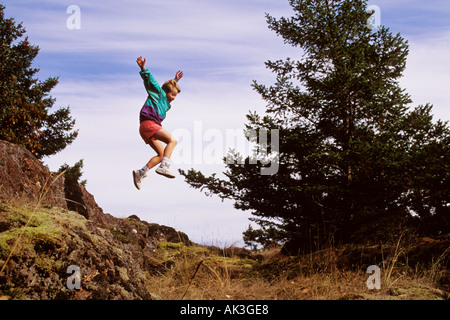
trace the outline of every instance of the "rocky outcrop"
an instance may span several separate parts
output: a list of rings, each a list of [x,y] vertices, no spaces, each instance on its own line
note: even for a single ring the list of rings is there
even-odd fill
[[[0,140],[0,200],[15,199],[22,199],[30,203],[36,203],[40,202],[43,205],[54,205],[63,208],[67,208],[65,199],[64,184],[64,178],[57,174],[51,173],[45,168],[43,164],[39,161],[26,149],[5,141]]]
[[[49,172],[30,152],[16,145],[0,140],[0,271],[0,297],[23,299],[152,299],[156,298],[145,287],[152,270],[164,268],[153,256],[159,242],[182,242],[187,245],[191,244],[187,235],[170,227],[144,221],[135,215],[125,218],[118,218],[103,212],[85,187],[59,174]],[[69,266],[79,267],[81,288],[69,289],[66,282],[71,275],[66,272]]]

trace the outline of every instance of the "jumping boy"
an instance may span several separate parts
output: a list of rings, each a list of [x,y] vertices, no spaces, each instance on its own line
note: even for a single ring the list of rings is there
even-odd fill
[[[141,57],[137,58],[137,63],[141,70],[140,75],[144,81],[144,85],[148,94],[148,97],[140,112],[140,134],[145,143],[150,145],[155,151],[157,155],[151,158],[147,164],[142,169],[133,171],[133,178],[136,188],[140,190],[142,180],[147,176],[147,171],[160,163],[162,163],[154,172],[169,178],[175,178],[175,175],[169,171],[171,154],[177,143],[177,142],[166,130],[162,128],[161,123],[166,118],[166,112],[171,108],[170,104],[181,91],[177,83],[183,76],[182,70],[177,72],[175,78],[164,83],[161,88],[158,83],[147,68],[145,66],[146,60]],[[162,142],[167,145],[164,149]]]

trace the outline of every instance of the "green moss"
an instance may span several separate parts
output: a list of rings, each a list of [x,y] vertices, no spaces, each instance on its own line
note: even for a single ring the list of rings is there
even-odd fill
[[[0,236],[0,257],[4,258],[10,254],[11,250],[15,251],[12,256],[15,257],[24,256],[35,257],[36,252],[45,252],[59,247],[60,234],[56,233],[56,230],[50,230],[44,226],[40,227],[24,227],[3,232]]]
[[[12,283],[8,284],[3,287],[3,290],[0,290],[0,296],[5,296],[9,299],[14,300],[16,299],[21,300],[25,298],[26,296],[24,293],[22,288],[16,288],[14,284]]]
[[[117,267],[117,271],[119,272],[120,277],[124,283],[128,282],[130,279],[128,275],[128,270],[126,268],[122,267]]]
[[[237,264],[244,268],[248,269],[252,269],[255,266],[260,264],[255,260],[249,259],[239,259]]]
[[[67,228],[85,228],[85,218],[76,213],[53,207],[49,208],[43,207],[39,208],[27,206],[16,208],[8,205],[4,205],[4,211],[0,212],[0,221],[8,225],[9,229],[0,233],[0,258],[6,258],[14,248],[13,257],[27,256],[33,258],[39,253],[45,253],[59,248],[63,242],[63,238],[67,233]]]
[[[62,270],[64,267],[62,262],[53,259],[44,254],[38,254],[35,259],[35,266],[38,271],[42,274],[47,275],[49,275],[54,272],[58,272]]]
[[[124,234],[122,233],[118,230],[114,228],[111,228],[110,231],[111,233],[115,238],[123,243],[133,243],[134,241]]]
[[[122,220],[134,226],[138,229],[143,228],[144,226],[144,224],[140,222],[133,218],[133,216],[129,216],[131,217],[125,218]]]
[[[184,246],[182,242],[177,243],[167,242],[160,242],[158,245],[158,249],[165,250],[172,249],[181,250]]]

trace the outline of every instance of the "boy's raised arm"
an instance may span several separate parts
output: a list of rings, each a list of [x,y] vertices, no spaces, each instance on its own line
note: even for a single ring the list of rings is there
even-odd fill
[[[145,66],[146,61],[145,57],[144,60],[142,56],[138,57],[136,62],[141,69],[141,70],[140,74],[144,82],[144,85],[148,94],[152,93],[161,94],[162,90],[162,89],[156,80]]]
[[[137,62],[138,65],[141,69],[141,71],[145,71],[146,70],[145,65],[146,61],[145,57],[144,60],[141,55],[140,57],[138,57],[136,62]]]
[[[183,76],[183,71],[179,70],[180,71],[177,71],[175,78],[176,81],[178,82]]]

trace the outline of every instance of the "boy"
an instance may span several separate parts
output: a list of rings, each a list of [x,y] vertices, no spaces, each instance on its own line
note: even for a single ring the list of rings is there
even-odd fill
[[[171,108],[170,104],[181,91],[177,83],[183,76],[183,72],[179,70],[176,74],[175,79],[165,82],[161,88],[158,83],[145,66],[146,60],[141,56],[137,59],[137,63],[141,70],[140,74],[144,82],[148,97],[140,112],[140,134],[145,143],[150,145],[156,151],[157,155],[151,158],[147,164],[142,169],[133,171],[133,178],[136,188],[140,190],[142,179],[146,177],[149,170],[161,162],[161,164],[154,172],[169,178],[176,178],[169,170],[171,154],[177,143],[177,142],[166,130],[162,128],[161,123],[166,118],[166,112]],[[161,142],[167,143],[164,149]]]

